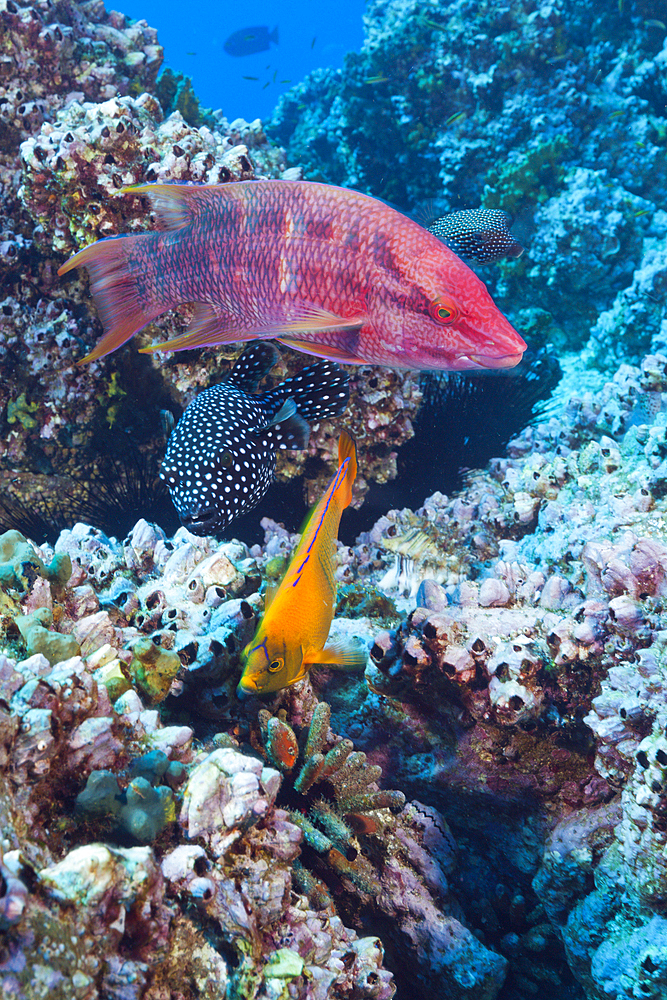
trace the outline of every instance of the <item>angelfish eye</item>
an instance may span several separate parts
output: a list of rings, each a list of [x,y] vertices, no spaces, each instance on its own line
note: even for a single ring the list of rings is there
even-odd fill
[[[431,315],[438,323],[449,324],[455,321],[459,315],[459,309],[454,301],[445,296],[438,296],[430,303],[429,310]]]
[[[269,664],[268,669],[271,674],[283,668],[283,659],[276,659]]]
[[[232,465],[233,461],[233,457],[229,451],[224,451],[220,457],[220,465],[224,468],[228,468]]]

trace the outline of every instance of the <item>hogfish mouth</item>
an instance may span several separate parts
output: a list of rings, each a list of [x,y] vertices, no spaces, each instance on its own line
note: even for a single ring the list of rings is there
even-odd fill
[[[511,354],[498,356],[492,356],[477,354],[461,358],[461,360],[470,362],[470,368],[501,369],[515,367],[523,359],[523,351]]]
[[[453,371],[496,370],[513,368],[523,359],[523,351],[509,354],[497,355],[476,354],[458,355],[448,363],[448,368]]]

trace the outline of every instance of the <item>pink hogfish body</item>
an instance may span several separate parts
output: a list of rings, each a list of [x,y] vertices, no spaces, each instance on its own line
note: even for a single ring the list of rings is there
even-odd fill
[[[398,368],[457,370],[512,367],[518,363],[527,345],[494,305],[482,281],[450,249],[416,223],[377,199],[345,189],[319,183],[272,180],[236,182],[217,186],[145,185],[127,191],[148,196],[163,228],[157,231],[102,240],[80,251],[61,267],[60,274],[82,265],[89,269],[92,290],[105,335],[84,361],[92,361],[118,348],[149,322],[181,303],[195,303],[195,315],[185,335],[145,350],[175,350],[262,338],[275,338],[299,350],[345,363],[385,365]]]

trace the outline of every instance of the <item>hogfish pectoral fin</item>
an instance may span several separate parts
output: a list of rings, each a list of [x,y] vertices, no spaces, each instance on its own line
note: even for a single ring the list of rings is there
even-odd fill
[[[368,658],[368,652],[365,644],[358,640],[335,639],[327,643],[318,654],[308,654],[308,663],[314,665],[318,664],[327,665],[335,669],[346,672],[359,671],[365,669]]]
[[[142,349],[143,354],[158,351],[174,351],[198,347],[245,341],[253,339],[280,338],[282,334],[287,334],[335,329],[359,329],[363,321],[358,317],[345,319],[317,306],[306,303],[290,304],[287,309],[269,312],[251,321],[236,315],[233,320],[220,312],[229,308],[226,302],[221,308],[209,303],[196,303],[194,316],[185,334],[170,341]],[[317,353],[309,348],[308,353]]]
[[[356,316],[345,318],[331,312],[315,304],[304,302],[290,304],[289,311],[284,314],[282,321],[276,317],[276,321],[280,324],[279,328],[280,332],[289,333],[296,333],[331,329],[352,330],[360,329],[364,321],[363,316]]]
[[[364,364],[368,363],[364,359],[341,347],[300,340],[294,338],[279,336],[277,338],[281,344],[302,352],[328,360],[340,362],[346,364]]]

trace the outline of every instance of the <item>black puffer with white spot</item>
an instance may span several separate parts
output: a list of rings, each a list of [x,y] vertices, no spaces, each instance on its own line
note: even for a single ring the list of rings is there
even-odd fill
[[[499,260],[504,257],[519,258],[525,249],[513,236],[509,229],[509,219],[504,211],[497,209],[486,209],[480,208],[455,211],[436,220],[428,226],[428,231],[432,233],[459,256],[472,257],[481,263]]]
[[[278,351],[269,341],[255,341],[246,349],[224,381],[201,392],[187,408],[170,437],[160,475],[167,484],[182,523],[191,532],[198,535],[219,534],[236,517],[255,506],[266,492],[274,476],[277,449],[304,449],[308,444],[310,423],[343,413],[349,398],[349,376],[332,361],[317,361],[263,394],[255,395],[259,383],[279,359]]]

